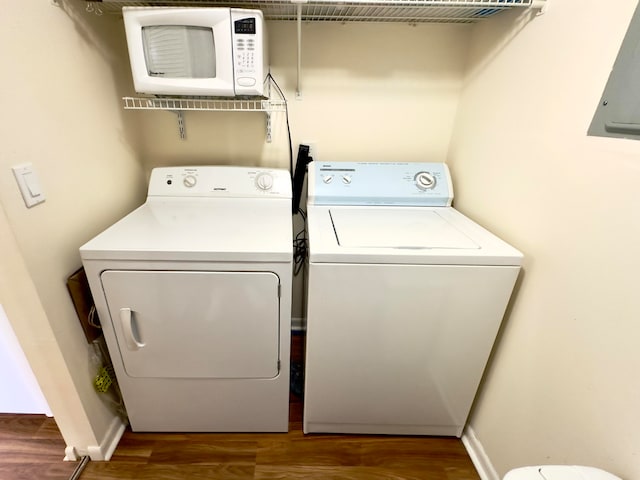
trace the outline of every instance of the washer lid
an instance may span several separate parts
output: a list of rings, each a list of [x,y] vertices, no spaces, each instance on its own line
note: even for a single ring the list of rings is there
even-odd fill
[[[343,247],[368,248],[431,249],[435,248],[460,249],[479,249],[479,245],[452,224],[443,219],[437,210],[379,209],[370,209],[348,210],[330,209],[329,211],[338,244]]]
[[[497,265],[520,266],[523,254],[451,207],[360,206],[340,206],[308,205],[309,258],[311,263],[349,263],[451,265]]]

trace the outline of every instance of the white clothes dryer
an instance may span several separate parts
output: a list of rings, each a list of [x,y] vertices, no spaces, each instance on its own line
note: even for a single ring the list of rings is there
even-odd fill
[[[146,203],[79,248],[130,423],[134,431],[183,431],[232,432],[288,431],[292,255],[291,178],[286,170],[214,166],[157,168],[152,171]]]
[[[453,194],[449,172],[445,164],[427,163],[312,163],[309,168],[308,220],[309,254],[305,381],[304,432],[364,433],[368,434],[461,435],[520,269],[522,254],[451,207]]]

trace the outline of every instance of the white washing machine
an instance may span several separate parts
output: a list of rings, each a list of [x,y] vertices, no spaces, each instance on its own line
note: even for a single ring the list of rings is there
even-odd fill
[[[520,269],[522,254],[451,207],[453,192],[446,164],[424,163],[313,163],[309,167],[308,226],[310,247],[309,256],[304,421],[304,432],[462,436],[461,435]]]
[[[143,205],[80,248],[81,255],[132,429],[136,431],[229,431],[288,431],[292,257],[291,178],[285,170],[236,167],[155,168],[151,175],[147,199]]]

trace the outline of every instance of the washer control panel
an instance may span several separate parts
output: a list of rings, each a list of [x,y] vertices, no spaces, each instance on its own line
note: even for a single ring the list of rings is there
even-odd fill
[[[272,169],[251,167],[229,166],[197,166],[193,167],[163,167],[153,169],[149,184],[148,196],[197,197],[264,197],[291,198],[291,178],[288,171],[281,169]]]
[[[309,203],[321,205],[379,205],[450,206],[453,198],[453,191],[448,167],[445,163],[377,162],[312,162],[309,166]]]

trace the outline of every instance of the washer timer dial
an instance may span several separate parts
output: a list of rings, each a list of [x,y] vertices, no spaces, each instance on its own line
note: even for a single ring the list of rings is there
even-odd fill
[[[426,171],[421,171],[414,176],[414,180],[416,185],[420,190],[424,190],[433,189],[436,185],[436,180],[435,176],[431,173]]]

